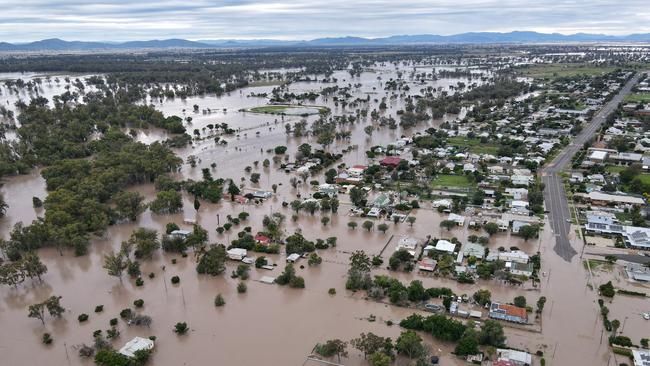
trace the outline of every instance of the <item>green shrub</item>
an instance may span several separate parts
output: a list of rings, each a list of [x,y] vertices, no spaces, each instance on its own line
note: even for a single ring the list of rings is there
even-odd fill
[[[128,319],[132,317],[133,313],[131,309],[129,308],[125,308],[127,309],[123,309],[119,314],[122,319]]]
[[[220,307],[225,305],[225,300],[221,294],[219,294],[215,297],[214,304],[216,307]]]
[[[243,282],[239,282],[239,284],[237,286],[237,292],[240,293],[246,293],[247,289],[247,287],[245,283]]]
[[[181,335],[186,333],[189,329],[186,322],[178,322],[175,326],[173,331],[178,334]]]

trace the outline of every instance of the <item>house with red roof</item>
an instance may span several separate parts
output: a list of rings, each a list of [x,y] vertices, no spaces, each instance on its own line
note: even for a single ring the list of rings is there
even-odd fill
[[[521,308],[513,305],[499,303],[497,302],[492,302],[490,306],[489,316],[490,318],[503,320],[511,322],[526,324],[528,321],[527,313],[525,308]]]
[[[254,238],[258,244],[265,246],[267,246],[270,242],[270,238],[262,234],[260,234],[258,233]]]
[[[389,166],[394,168],[398,166],[403,159],[399,157],[393,156],[389,156],[387,157],[386,157],[380,161],[380,165],[385,166]]]

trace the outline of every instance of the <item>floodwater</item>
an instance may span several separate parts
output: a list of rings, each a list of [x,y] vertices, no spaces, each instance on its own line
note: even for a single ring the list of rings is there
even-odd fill
[[[102,238],[94,238],[90,253],[83,257],[74,257],[70,252],[61,257],[55,249],[43,249],[38,253],[49,269],[42,282],[27,281],[16,289],[0,287],[0,345],[5,365],[45,364],[69,365],[90,364],[77,356],[74,346],[82,343],[91,344],[93,330],[109,328],[109,319],[119,317],[119,312],[141,297],[146,305],[138,311],[154,318],[151,328],[129,327],[121,320],[118,328],[122,334],[113,343],[116,349],[135,336],[157,336],[152,365],[191,365],[211,363],[226,365],[255,365],[260,364],[301,365],[316,343],[335,338],[350,340],[364,331],[397,338],[400,327],[385,325],[388,320],[395,322],[411,314],[413,310],[367,300],[345,290],[345,279],[350,252],[363,249],[369,254],[379,254],[391,239],[382,257],[387,260],[400,236],[451,238],[456,236],[463,244],[474,231],[462,228],[447,231],[438,225],[446,217],[426,206],[413,212],[417,219],[414,225],[389,223],[390,229],[385,233],[347,228],[348,221],[362,219],[348,217],[348,197],[342,194],[339,214],[328,214],[332,220],[326,227],[321,224],[321,213],[312,216],[302,211],[297,222],[291,222],[291,209],[281,207],[301,194],[305,198],[312,190],[305,184],[293,189],[288,180],[295,175],[284,173],[275,162],[267,169],[260,162],[273,156],[265,151],[281,144],[288,147],[288,156],[293,156],[301,143],[313,142],[311,137],[294,138],[286,135],[283,124],[300,121],[300,117],[246,113],[239,110],[265,104],[267,99],[248,96],[252,93],[270,93],[274,86],[261,86],[242,89],[220,97],[208,96],[150,102],[167,115],[192,116],[192,124],[187,130],[198,129],[204,139],[176,151],[182,158],[195,154],[200,160],[197,167],[183,166],[181,178],[200,178],[202,169],[216,163],[213,176],[236,179],[250,176],[243,169],[260,161],[253,171],[262,174],[259,184],[245,183],[247,190],[270,190],[272,184],[279,184],[277,195],[262,204],[241,205],[225,201],[218,204],[203,202],[198,213],[193,210],[191,197],[184,196],[185,211],[181,214],[160,216],[145,212],[135,223],[123,223],[110,227]],[[125,274],[124,283],[107,275],[102,266],[102,255],[116,249],[138,227],[154,228],[162,233],[167,222],[181,224],[185,218],[194,219],[209,231],[211,242],[228,244],[244,226],[251,226],[254,232],[261,230],[262,217],[276,211],[286,215],[284,229],[287,235],[300,230],[308,239],[338,237],[338,246],[319,251],[324,263],[310,268],[303,259],[296,271],[305,278],[306,289],[298,290],[257,282],[263,276],[278,276],[284,267],[284,255],[266,255],[279,266],[272,271],[252,268],[247,293],[237,294],[237,281],[229,276],[238,264],[230,261],[225,275],[214,277],[196,275],[194,254],[185,257],[158,252],[152,260],[141,263],[145,286],[137,287]],[[542,279],[541,288],[521,287],[486,281],[473,285],[463,285],[450,280],[409,273],[390,273],[404,282],[420,278],[426,287],[447,286],[459,294],[471,294],[479,288],[489,288],[494,300],[509,301],[521,294],[533,305],[542,294],[548,298],[542,324],[542,333],[506,328],[511,346],[531,351],[544,350],[548,365],[588,364],[597,365],[607,364],[607,342],[599,343],[601,325],[594,293],[587,288],[585,272],[579,262],[566,263],[552,252],[553,235],[547,227],[540,239],[524,242],[521,238],[502,233],[491,237],[489,249],[516,246],[532,254],[539,248],[542,254],[542,270],[550,274]],[[10,207],[5,218],[0,221],[0,234],[6,238],[17,221],[28,223],[42,213],[32,207],[31,196],[45,197],[44,181],[35,169],[28,175],[6,179],[1,189]],[[343,126],[352,133],[351,141],[335,141],[328,149],[339,152],[353,144],[358,148],[343,156],[342,162],[351,165],[368,163],[364,153],[369,147],[388,143],[426,128],[425,123],[412,130],[377,128],[370,137],[363,130],[365,122]],[[362,99],[371,92],[370,109],[376,108],[382,97],[393,93],[382,90],[385,81],[396,77],[396,67],[390,64],[352,79],[345,70],[334,73],[339,86],[362,84],[351,89],[351,94]],[[36,319],[27,318],[27,306],[54,294],[63,296],[62,301],[67,311],[62,319],[47,319],[45,327]],[[441,356],[443,365],[465,365],[451,354],[453,347],[424,336],[431,353]],[[228,145],[216,145],[205,126],[223,122],[241,131],[235,136],[225,136]],[[243,211],[250,213],[248,221],[222,235],[216,234],[217,220]],[[351,114],[359,107],[345,107],[322,95],[312,104],[330,107],[334,115]],[[318,91],[333,83],[300,82],[290,85],[289,92]],[[162,130],[138,130],[137,140],[147,143],[167,138]],[[459,81],[481,83],[480,77],[471,81],[460,79],[438,79],[427,84],[447,91]],[[397,92],[403,96],[389,100],[390,109],[385,113],[397,118],[396,111],[403,108],[405,92]],[[192,331],[179,337],[171,331],[175,322],[187,322]],[[350,349],[350,357],[342,362],[347,365],[365,365],[362,356]],[[152,185],[132,187],[151,200],[155,192]],[[39,339],[45,331],[53,334],[54,344],[43,346]],[[212,301],[219,292],[225,297],[226,306],[216,309]],[[448,114],[443,120],[428,121],[430,127],[459,117]],[[90,320],[80,324],[76,317],[82,313],[90,314]],[[181,277],[180,285],[172,285],[169,280],[174,274]],[[13,104],[10,94],[3,93],[5,104]],[[95,315],[93,309],[104,304],[104,312]],[[386,269],[374,269],[374,274],[388,274]],[[329,288],[336,288],[337,295],[328,295]],[[306,121],[313,122],[318,116],[308,116]],[[311,178],[324,182],[323,175]],[[377,317],[373,323],[367,319],[370,315]],[[411,94],[418,90],[411,85]]]

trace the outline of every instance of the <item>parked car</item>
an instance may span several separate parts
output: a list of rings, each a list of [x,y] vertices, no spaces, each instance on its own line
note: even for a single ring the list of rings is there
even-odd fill
[[[437,313],[443,310],[443,307],[439,305],[435,304],[426,304],[424,307],[426,311]]]

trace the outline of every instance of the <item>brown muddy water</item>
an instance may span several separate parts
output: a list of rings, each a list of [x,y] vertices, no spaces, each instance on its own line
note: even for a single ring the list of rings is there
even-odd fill
[[[304,184],[293,190],[288,180],[295,175],[281,172],[276,164],[264,169],[260,161],[273,156],[264,151],[279,145],[287,145],[291,157],[302,142],[314,142],[309,138],[293,138],[285,135],[284,124],[301,118],[245,113],[237,110],[264,104],[264,99],[247,97],[251,93],[269,92],[273,87],[251,87],[220,97],[211,96],[156,102],[156,107],[168,115],[174,114],[194,117],[189,130],[223,122],[242,130],[237,136],[227,137],[228,145],[218,146],[203,132],[205,139],[177,152],[182,158],[195,154],[200,160],[197,168],[183,167],[182,178],[200,178],[201,170],[216,162],[215,177],[231,178],[248,177],[243,168],[259,160],[260,184],[254,185],[246,181],[246,190],[269,189],[274,183],[279,185],[278,194],[260,205],[240,205],[225,201],[218,204],[202,203],[199,213],[194,211],[190,197],[184,197],[185,213],[159,216],[146,211],[136,222],[111,226],[102,238],[95,238],[89,255],[75,258],[70,252],[61,257],[54,249],[41,250],[39,254],[49,269],[42,282],[27,281],[17,289],[0,287],[0,347],[3,365],[32,365],[39,364],[74,365],[91,363],[78,358],[74,345],[91,342],[93,330],[109,328],[109,321],[139,298],[145,300],[144,308],[136,311],[153,317],[152,328],[129,327],[120,320],[121,335],[112,343],[118,348],[135,336],[157,336],[152,365],[204,365],[209,363],[223,365],[301,365],[316,343],[335,338],[350,340],[365,331],[396,338],[400,331],[398,326],[386,326],[386,320],[397,322],[414,311],[367,300],[344,289],[349,254],[356,249],[377,255],[394,235],[383,255],[387,260],[400,236],[451,238],[455,236],[463,242],[474,232],[460,228],[447,232],[438,225],[445,217],[426,206],[412,213],[418,218],[414,225],[389,223],[388,233],[347,228],[347,221],[363,219],[347,217],[348,196],[340,195],[341,207],[325,228],[320,221],[320,212],[313,216],[301,211],[298,222],[290,222],[291,211],[280,204],[294,199],[299,192],[304,198],[311,190]],[[225,274],[216,278],[196,275],[193,253],[185,258],[158,252],[152,260],[141,263],[145,285],[139,288],[125,276],[124,283],[107,275],[102,266],[102,255],[118,248],[138,226],[163,230],[166,223],[194,219],[210,232],[210,241],[228,244],[244,226],[252,226],[254,232],[261,229],[262,216],[278,211],[288,217],[283,227],[288,236],[299,229],[308,239],[338,237],[338,247],[319,251],[324,261],[319,267],[310,268],[303,259],[297,273],[305,278],[306,288],[301,290],[265,284],[258,281],[262,276],[278,276],[284,267],[284,255],[267,255],[278,267],[271,271],[252,268],[247,293],[237,294],[237,281],[228,275],[238,264],[231,261]],[[517,294],[526,296],[529,304],[534,304],[541,295],[548,297],[540,333],[506,327],[510,346],[532,351],[544,350],[548,365],[606,365],[609,356],[606,341],[600,342],[601,325],[595,293],[587,288],[585,272],[578,258],[569,264],[556,256],[552,250],[554,236],[547,227],[540,240],[527,242],[508,234],[497,234],[490,240],[489,249],[516,246],[532,254],[539,247],[542,254],[542,270],[550,274],[542,279],[541,290],[482,281],[475,285],[464,285],[448,280],[411,273],[390,273],[404,282],[420,278],[426,287],[447,286],[459,294],[471,294],[480,288],[489,288],[494,300],[511,301]],[[43,213],[32,207],[31,196],[46,197],[44,181],[35,169],[31,174],[6,179],[1,190],[10,206],[6,218],[0,220],[0,233],[5,239],[18,220],[27,223]],[[351,141],[336,141],[328,149],[338,152],[354,143],[359,148],[343,156],[343,161],[348,165],[369,163],[364,153],[370,146],[385,144],[427,128],[424,124],[413,130],[378,128],[369,138],[363,130],[363,122],[344,127],[352,132]],[[345,70],[335,73],[340,85],[361,83],[362,87],[353,89],[352,94],[361,98],[372,92],[371,99],[387,96],[381,84],[396,74],[393,65],[351,79]],[[67,311],[62,319],[47,319],[45,327],[36,319],[27,318],[27,306],[51,295],[60,295]],[[442,357],[442,365],[465,365],[451,354],[453,347],[423,336],[431,353]],[[222,235],[216,233],[217,215],[223,220],[242,211],[250,213],[248,221]],[[152,129],[138,132],[138,139],[146,143],[166,138],[164,133]],[[354,113],[355,108],[345,109],[320,96],[314,104],[329,106],[335,115]],[[317,91],[329,84],[303,82],[290,85],[289,91]],[[182,337],[171,332],[175,322],[187,322],[192,331]],[[347,365],[366,365],[363,357],[350,348],[350,357],[342,362]],[[429,82],[434,87],[447,88],[462,79],[443,79]],[[152,185],[133,187],[151,200],[155,192]],[[392,115],[405,104],[402,97],[390,101]],[[55,342],[49,346],[42,345],[40,338],[44,332],[50,332]],[[224,295],[226,306],[216,309],[213,302],[218,292]],[[216,110],[209,114],[191,112],[193,104]],[[76,318],[81,313],[90,314],[90,320],[80,324]],[[180,275],[180,285],[172,285],[169,278]],[[102,313],[94,314],[95,305],[105,305]],[[337,295],[328,295],[329,288],[336,288]],[[434,127],[443,120],[433,120],[428,123]],[[375,269],[374,274],[388,273],[383,269]],[[450,115],[443,119],[453,121],[457,116]],[[311,178],[324,182],[323,175]],[[376,322],[368,321],[370,315],[376,316]],[[370,110],[378,104],[371,100]]]

